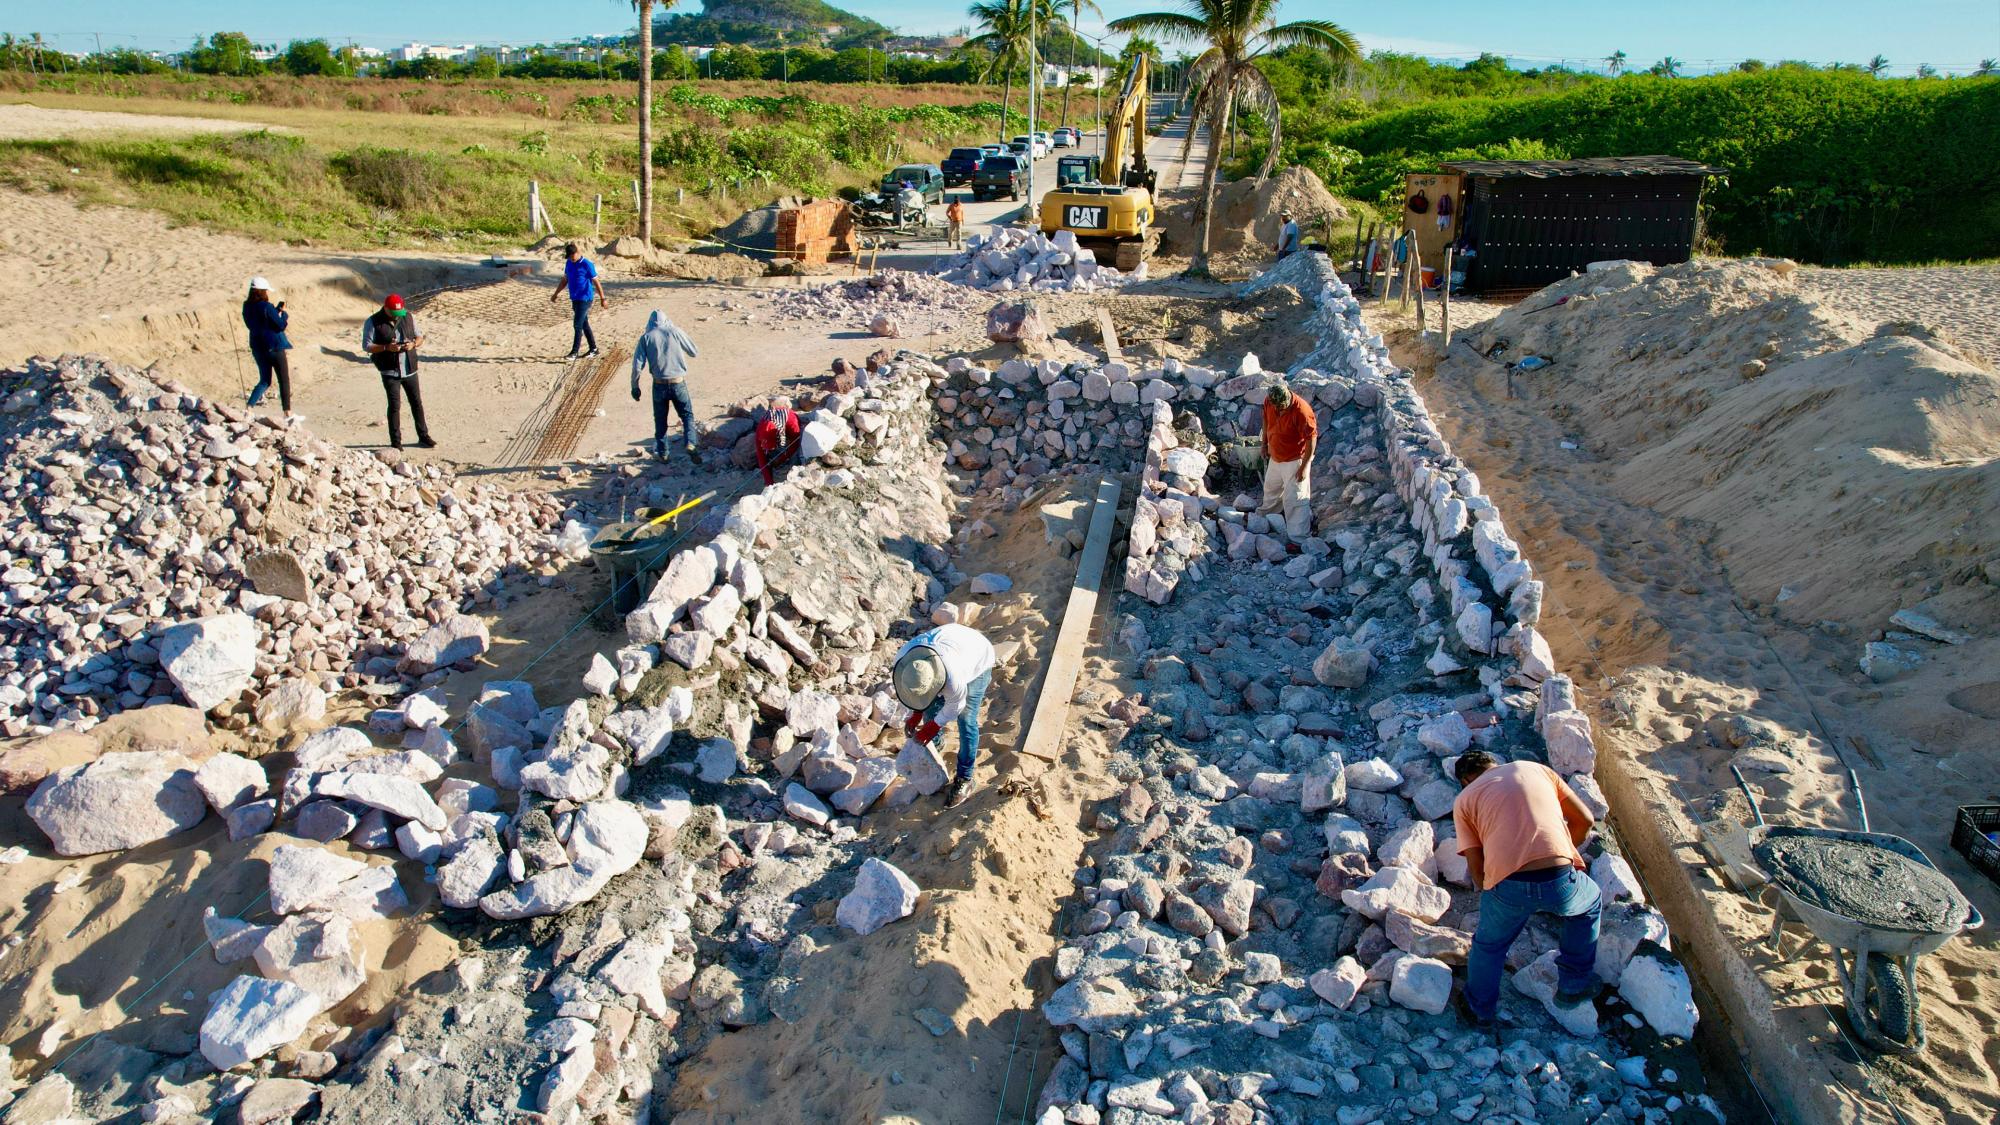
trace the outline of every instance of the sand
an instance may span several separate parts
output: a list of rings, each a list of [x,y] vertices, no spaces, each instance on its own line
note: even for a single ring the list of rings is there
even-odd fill
[[[1697,820],[1749,820],[1726,766],[1741,767],[1774,822],[1858,828],[1846,767],[1857,768],[1875,828],[1915,841],[1984,914],[2000,908],[2000,891],[1948,847],[1955,805],[2000,798],[2000,723],[1979,702],[2000,693],[2000,591],[1985,564],[2000,552],[2000,403],[1994,376],[1928,333],[1878,335],[1879,322],[1819,303],[1781,270],[1732,262],[1571,279],[1463,335],[1442,363],[1402,331],[1394,336],[1454,450],[1478,472],[1547,587],[1543,632],[1599,721],[1601,782],[1627,815],[1624,830],[1675,926],[1678,948],[1718,981],[1739,1035],[1794,1059],[1758,1082],[1796,1082],[1818,1112],[1884,1119],[1891,1099],[1913,1120],[1991,1121],[2000,1110],[2000,945],[1988,930],[1952,941],[1920,963],[1917,981],[1931,1040],[1923,1055],[1857,1064],[1842,1035],[1838,981],[1821,950],[1777,962],[1768,953],[1769,909],[1730,890],[1695,848]],[[1927,659],[1913,675],[1878,686],[1858,672],[1860,649],[1902,608],[1919,609],[1973,635],[1966,645],[1922,645]],[[1502,362],[1532,351],[1555,361],[1545,372],[1510,378]],[[1763,373],[1747,378],[1741,368],[1775,342]],[[1492,361],[1478,354],[1505,338],[1511,348]]]
[[[1914,320],[1941,328],[1963,351],[1989,368],[2000,365],[2000,301],[2000,265],[1905,268],[1800,269],[1797,276],[1799,290],[1822,304],[1862,321]]]
[[[67,137],[121,134],[198,133],[233,133],[265,130],[286,131],[282,126],[236,120],[189,116],[49,108],[27,103],[0,104],[0,140],[37,140]]]

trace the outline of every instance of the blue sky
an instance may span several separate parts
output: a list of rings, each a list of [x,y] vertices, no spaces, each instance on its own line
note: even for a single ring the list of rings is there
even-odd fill
[[[1441,57],[1470,57],[1485,49],[1524,61],[1595,60],[1618,48],[1642,65],[1670,53],[1699,71],[1745,58],[1860,61],[1880,52],[1905,72],[1926,61],[1944,69],[1969,68],[1983,58],[2000,56],[2000,0],[1676,0],[1670,3],[1618,0],[1439,0],[1392,7],[1291,0],[1279,10],[1285,18],[1330,18],[1356,32],[1368,48],[1401,50]],[[314,6],[273,4],[266,0],[160,0],[139,6],[127,0],[69,0],[25,19],[20,5],[0,16],[0,30],[43,33],[67,50],[89,50],[100,32],[106,46],[124,43],[157,50],[183,47],[197,32],[241,29],[260,42],[320,36],[387,48],[410,40],[447,43],[551,41],[577,35],[613,33],[633,26],[628,5],[611,1],[554,4],[507,0],[349,0]],[[960,4],[913,5],[906,0],[853,0],[841,6],[912,33],[950,31],[965,23]],[[1174,0],[1100,0],[1108,17],[1175,6]],[[1086,30],[1101,30],[1101,21],[1085,17]]]

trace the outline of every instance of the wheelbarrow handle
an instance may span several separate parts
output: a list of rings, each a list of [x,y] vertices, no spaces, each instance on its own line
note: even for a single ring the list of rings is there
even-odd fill
[[[1748,786],[1746,780],[1738,767],[1731,763],[1729,768],[1739,788],[1744,794],[1750,805],[1757,826],[1761,828],[1767,825],[1759,807],[1758,801]]]
[[[1871,831],[1867,807],[1863,790],[1856,771],[1850,768],[1847,774],[1858,807],[1861,831],[1865,833]]]

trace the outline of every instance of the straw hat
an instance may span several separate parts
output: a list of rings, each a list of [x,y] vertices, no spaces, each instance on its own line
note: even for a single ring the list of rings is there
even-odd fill
[[[925,647],[914,647],[898,658],[893,671],[894,690],[900,702],[911,710],[921,711],[929,707],[942,691],[945,680],[945,672],[942,660],[935,650]]]

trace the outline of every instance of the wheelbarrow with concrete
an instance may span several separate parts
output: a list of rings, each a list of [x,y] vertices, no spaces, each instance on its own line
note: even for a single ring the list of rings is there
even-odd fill
[[[652,590],[653,582],[685,538],[680,532],[691,511],[714,496],[712,491],[668,509],[639,508],[630,519],[607,524],[592,539],[589,550],[596,565],[611,577],[611,595],[598,608],[607,620],[617,620],[638,607]]]
[[[1984,918],[1917,845],[1898,836],[1872,831],[1858,779],[1849,771],[1861,821],[1860,831],[1768,824],[1740,771],[1730,767],[1757,822],[1748,835],[1749,850],[1766,884],[1775,892],[1774,917],[1769,942],[1780,959],[1784,959],[1784,925],[1789,918],[1802,923],[1812,934],[1791,956],[1808,950],[1815,939],[1829,947],[1841,982],[1849,1022],[1863,1041],[1878,1049],[1899,1054],[1922,1051],[1927,1042],[1915,986],[1917,960],[1958,935],[1982,927]]]

